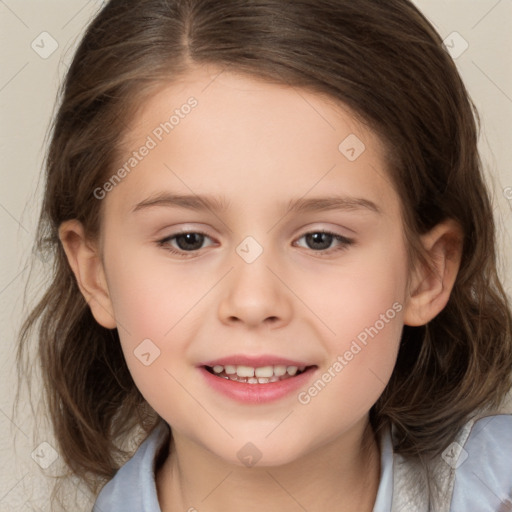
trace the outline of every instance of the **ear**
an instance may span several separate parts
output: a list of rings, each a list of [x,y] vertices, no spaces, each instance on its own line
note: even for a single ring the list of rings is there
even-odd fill
[[[444,309],[449,299],[460,265],[462,250],[463,234],[459,224],[453,220],[449,219],[440,223],[429,232],[421,237],[421,241],[426,253],[426,257],[432,268],[431,269],[419,264],[413,273],[409,288],[409,295],[405,306],[404,317],[404,324],[412,326],[425,325]]]
[[[105,276],[103,265],[97,245],[86,238],[82,224],[78,220],[74,219],[63,222],[59,227],[59,236],[71,268],[75,276],[79,289],[87,302],[96,321],[105,328],[113,329],[117,326]]]

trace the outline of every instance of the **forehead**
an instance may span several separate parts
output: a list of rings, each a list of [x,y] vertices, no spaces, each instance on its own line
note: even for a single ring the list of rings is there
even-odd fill
[[[184,119],[182,109],[187,111],[186,104],[192,97],[196,100],[199,108],[194,108],[195,117],[207,118],[210,124],[204,134],[212,135],[212,129],[231,125],[234,129],[243,122],[246,128],[260,126],[262,121],[266,122],[265,131],[269,133],[281,129],[283,135],[297,131],[307,132],[310,137],[316,131],[322,137],[327,131],[336,132],[345,130],[351,133],[364,132],[365,137],[374,135],[364,124],[358,121],[355,114],[343,103],[323,93],[315,92],[284,84],[272,83],[261,78],[223,70],[210,65],[194,68],[172,82],[162,84],[153,88],[153,93],[148,95],[127,127],[124,140],[129,142],[151,132],[159,124],[170,120],[174,113],[180,120]],[[171,121],[174,130],[179,123],[177,118]],[[375,136],[374,144],[381,145],[380,140]],[[193,123],[193,119],[187,123]]]
[[[142,104],[137,113],[130,121],[116,169],[125,168],[125,177],[111,196],[124,195],[123,205],[133,205],[144,196],[167,188],[184,193],[210,194],[221,198],[239,197],[245,205],[274,197],[282,200],[306,194],[318,195],[330,192],[337,186],[343,189],[338,191],[361,195],[364,188],[369,200],[391,198],[393,191],[385,169],[385,149],[379,138],[344,105],[326,96],[290,86],[271,83],[244,75],[205,67],[192,70],[173,83],[165,84]]]

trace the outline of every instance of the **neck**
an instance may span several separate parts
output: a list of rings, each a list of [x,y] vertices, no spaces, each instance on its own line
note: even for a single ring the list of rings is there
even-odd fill
[[[248,468],[228,463],[192,441],[174,433],[168,456],[156,476],[161,512],[190,511],[221,512],[276,510],[283,512],[295,512],[301,508],[310,512],[330,510],[345,512],[356,510],[360,512],[372,512],[376,497],[380,476],[380,458],[378,444],[367,420],[352,430],[313,451],[302,458],[281,466],[254,467]]]

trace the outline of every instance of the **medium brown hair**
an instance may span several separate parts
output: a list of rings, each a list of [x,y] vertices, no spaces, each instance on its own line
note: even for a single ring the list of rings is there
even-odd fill
[[[390,424],[396,427],[398,452],[412,457],[436,454],[447,446],[465,421],[477,411],[498,406],[511,385],[512,344],[510,307],[497,275],[493,213],[477,150],[477,116],[455,66],[428,20],[407,0],[111,0],[89,25],[62,86],[45,164],[46,187],[38,229],[38,249],[51,255],[53,266],[47,291],[25,321],[20,334],[19,360],[23,361],[31,331],[35,329],[47,401],[61,453],[74,473],[97,483],[112,478],[122,459],[120,448],[135,426],[143,426],[148,432],[159,420],[136,388],[123,357],[117,331],[104,328],[95,321],[70,268],[58,236],[59,225],[69,219],[79,219],[91,239],[97,237],[101,228],[101,204],[92,193],[113,174],[127,128],[137,109],[155,89],[176,79],[194,66],[206,64],[325,95],[355,112],[386,143],[390,179],[401,197],[405,232],[412,255],[421,257],[419,237],[444,219],[455,219],[464,233],[462,262],[450,299],[443,311],[426,326],[404,328],[396,366],[387,387],[369,414],[375,430]]]

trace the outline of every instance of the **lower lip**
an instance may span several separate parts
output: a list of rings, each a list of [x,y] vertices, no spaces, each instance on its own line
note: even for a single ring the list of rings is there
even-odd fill
[[[210,386],[215,390],[236,401],[255,404],[260,403],[266,403],[277,400],[291,394],[306,384],[315,371],[316,367],[311,367],[299,375],[271,383],[261,384],[251,384],[234,381],[213,375],[204,367],[200,367],[199,369]]]

